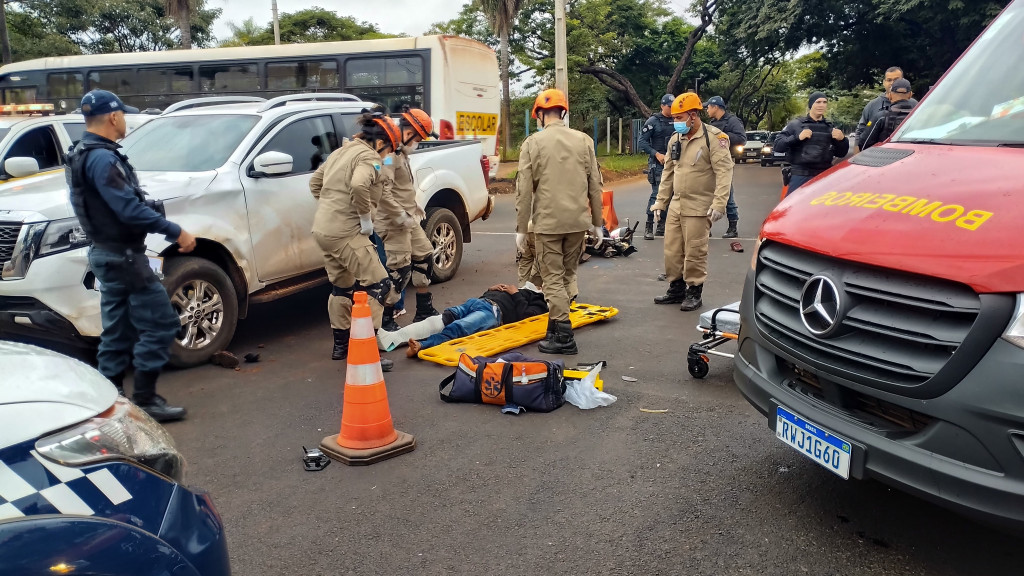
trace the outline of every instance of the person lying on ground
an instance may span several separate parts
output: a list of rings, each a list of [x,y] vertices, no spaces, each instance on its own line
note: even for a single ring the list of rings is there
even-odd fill
[[[548,309],[543,293],[528,281],[521,290],[512,285],[500,284],[491,287],[478,298],[471,298],[461,305],[445,309],[440,316],[435,316],[409,325],[395,332],[379,331],[378,336],[379,347],[387,352],[393,350],[403,343],[408,343],[407,357],[415,357],[421,349],[429,348],[454,339],[460,338],[499,326],[516,322],[538,315],[547,313]]]

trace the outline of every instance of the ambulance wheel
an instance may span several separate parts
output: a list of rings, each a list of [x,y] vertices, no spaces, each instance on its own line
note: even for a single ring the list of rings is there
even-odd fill
[[[708,362],[701,359],[688,362],[688,371],[693,378],[703,379],[709,374],[710,368]]]

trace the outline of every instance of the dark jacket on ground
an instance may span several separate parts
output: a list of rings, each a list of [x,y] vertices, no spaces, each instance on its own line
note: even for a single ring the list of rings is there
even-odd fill
[[[787,153],[788,160],[792,165],[792,173],[798,175],[815,175],[828,169],[836,158],[844,158],[849,152],[850,145],[849,139],[845,137],[840,140],[833,139],[831,135],[834,126],[826,118],[816,122],[809,115],[790,122],[777,138],[774,147],[775,152]],[[800,140],[799,135],[805,129],[810,129],[813,135],[806,140]]]
[[[501,324],[508,324],[520,321],[530,317],[549,312],[547,304],[542,293],[522,289],[513,295],[503,291],[488,290],[480,298],[494,302],[498,307],[501,313]]]
[[[747,141],[744,126],[741,120],[733,114],[727,112],[718,120],[712,120],[710,124],[727,134],[730,140],[730,148],[741,145],[745,145]]]

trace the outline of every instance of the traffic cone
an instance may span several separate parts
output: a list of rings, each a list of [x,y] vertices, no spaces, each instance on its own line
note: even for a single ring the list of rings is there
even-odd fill
[[[369,465],[414,450],[415,438],[411,435],[395,430],[390,412],[371,313],[366,292],[356,292],[353,299],[352,320],[340,433],[336,436],[327,436],[319,446],[325,454],[347,465]]]

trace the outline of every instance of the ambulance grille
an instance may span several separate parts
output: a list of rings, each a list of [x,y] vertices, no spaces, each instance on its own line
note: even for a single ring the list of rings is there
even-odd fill
[[[953,282],[858,264],[775,243],[765,243],[759,251],[754,290],[754,308],[757,327],[776,346],[821,371],[847,380],[882,388],[919,386],[935,376],[947,363],[968,336],[981,311],[980,297],[967,286]],[[836,321],[838,325],[827,337],[814,336],[802,320],[801,292],[810,279],[819,275],[830,278],[838,290],[840,305]]]
[[[21,230],[22,223],[8,223],[0,222],[0,267],[12,258],[13,252]]]

